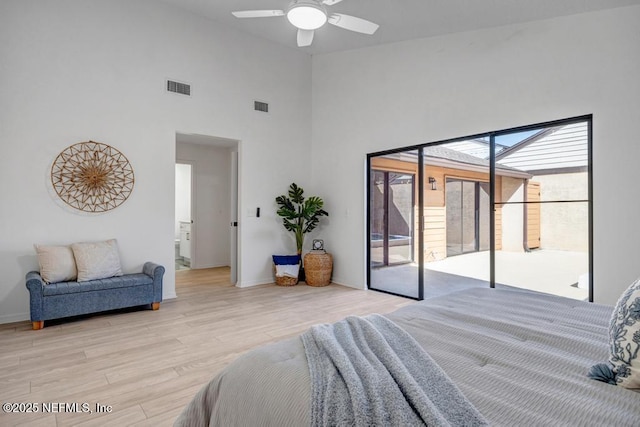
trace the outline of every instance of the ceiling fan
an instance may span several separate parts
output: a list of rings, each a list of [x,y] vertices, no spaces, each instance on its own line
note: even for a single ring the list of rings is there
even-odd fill
[[[325,7],[334,5],[343,0],[293,0],[286,10],[257,10],[237,11],[231,12],[235,17],[241,18],[277,17],[286,15],[291,24],[298,28],[297,37],[297,43],[299,47],[311,46],[313,39],[315,30],[328,23],[338,27],[352,31],[370,35],[374,34],[379,27],[379,25],[361,18],[339,13],[328,13]]]

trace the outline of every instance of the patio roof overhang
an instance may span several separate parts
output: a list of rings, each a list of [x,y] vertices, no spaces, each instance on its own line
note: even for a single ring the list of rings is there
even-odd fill
[[[484,173],[489,174],[489,161],[486,165],[474,164],[457,161],[430,156],[424,156],[424,162],[426,166],[436,166],[454,169]],[[522,179],[530,179],[534,176],[526,172],[497,164],[496,165],[496,175]]]

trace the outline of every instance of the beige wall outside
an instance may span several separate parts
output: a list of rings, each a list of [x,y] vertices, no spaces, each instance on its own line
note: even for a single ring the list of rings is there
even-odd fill
[[[549,249],[588,252],[588,202],[581,203],[549,203],[541,205],[541,249]],[[531,180],[541,182],[541,201],[564,200],[588,200],[588,179],[587,172],[573,173],[536,176]]]
[[[519,203],[517,204],[508,204],[502,206],[502,250],[513,252],[523,252],[524,221],[523,204]],[[524,202],[524,180],[516,178],[502,177],[502,199],[505,203],[510,202]]]

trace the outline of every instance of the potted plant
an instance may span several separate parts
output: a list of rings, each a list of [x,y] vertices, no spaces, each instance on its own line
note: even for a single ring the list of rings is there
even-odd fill
[[[306,198],[303,196],[304,190],[293,182],[289,188],[288,195],[281,195],[275,198],[278,207],[277,214],[282,217],[285,229],[294,233],[296,241],[297,253],[301,257],[305,234],[315,229],[319,223],[321,217],[330,215],[323,208],[324,202],[320,197],[314,196]],[[304,280],[304,269],[302,265],[300,272],[300,280]]]

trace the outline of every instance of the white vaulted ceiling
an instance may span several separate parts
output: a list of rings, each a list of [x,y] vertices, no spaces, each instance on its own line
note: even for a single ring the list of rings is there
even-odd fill
[[[313,46],[301,48],[296,47],[296,29],[283,17],[240,19],[233,17],[231,11],[259,9],[287,9],[291,0],[156,0],[174,5],[223,24],[285,46],[302,50],[310,54],[326,53],[400,41],[538,20],[624,6],[640,4],[640,0],[343,0],[337,4],[327,7],[329,13],[336,12],[352,15],[380,24],[378,31],[372,36],[351,32],[328,24],[316,30]]]

